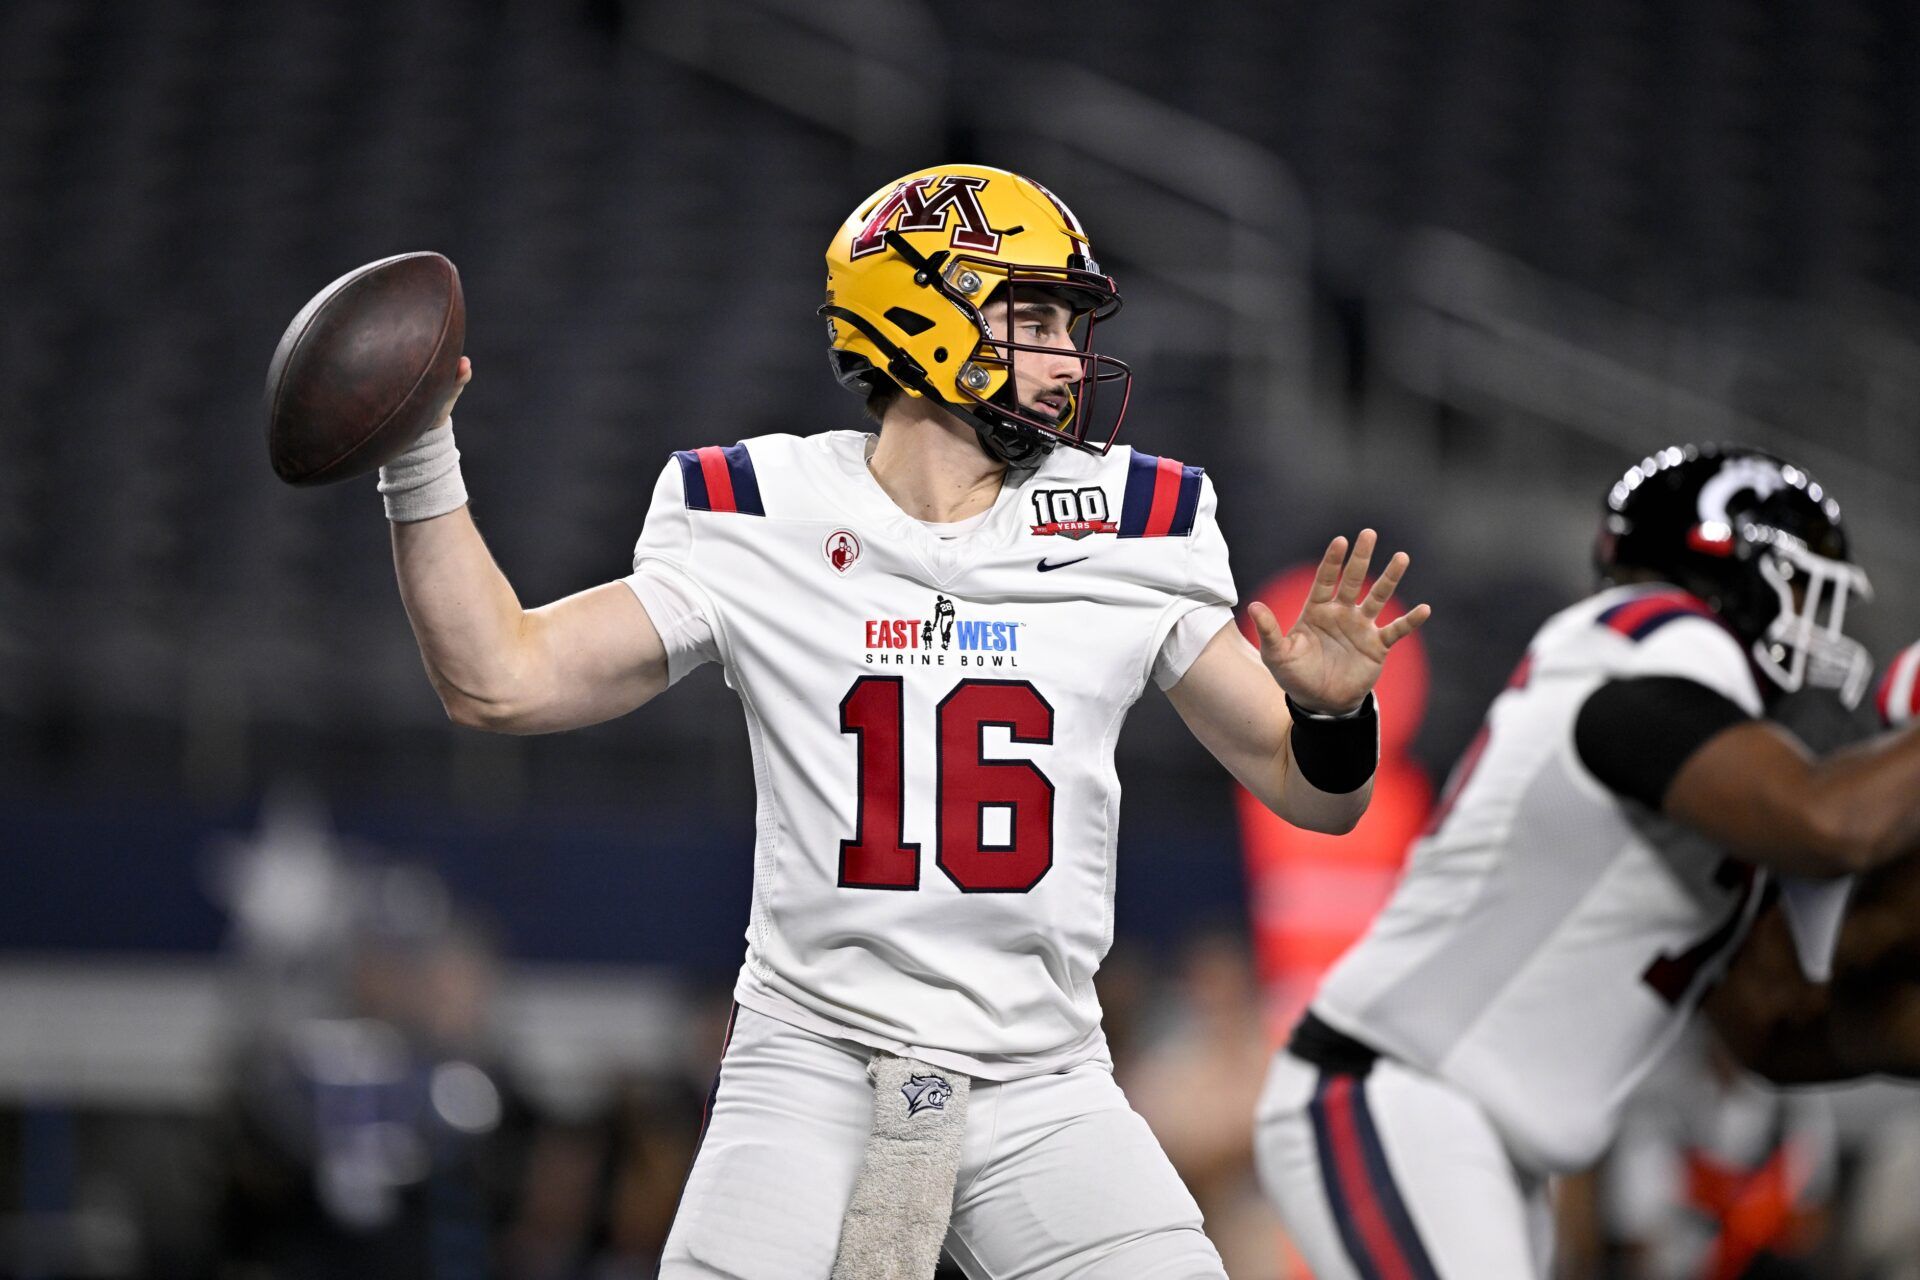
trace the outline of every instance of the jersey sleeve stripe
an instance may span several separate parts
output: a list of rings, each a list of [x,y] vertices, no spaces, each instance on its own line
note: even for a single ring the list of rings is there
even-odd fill
[[[1920,643],[1910,645],[1897,656],[1883,677],[1876,695],[1876,707],[1882,724],[1889,727],[1906,723],[1920,714],[1920,697]]]
[[[764,516],[765,512],[748,448],[744,443],[737,443],[719,450],[725,458],[731,478],[736,510],[745,514]]]
[[[729,513],[737,511],[731,470],[721,448],[716,446],[707,446],[697,451],[698,460],[705,479],[710,501],[709,510]]]
[[[1121,520],[1118,537],[1139,537],[1145,533],[1151,505],[1159,459],[1136,451],[1130,456],[1127,480],[1123,499]]]
[[[1190,536],[1197,514],[1203,469],[1184,465],[1175,460],[1136,452],[1130,457],[1118,537]]]
[[[1692,596],[1677,592],[1665,592],[1629,601],[1601,612],[1597,620],[1611,629],[1635,641],[1643,640],[1668,623],[1686,617],[1700,617],[1719,622],[1718,616],[1703,602]]]
[[[690,510],[712,510],[704,471],[695,451],[679,451],[674,455],[681,468],[686,504]]]
[[[744,442],[726,447],[712,446],[676,452],[675,457],[681,468],[687,507],[692,510],[764,516],[765,512],[749,452]]]
[[[1187,536],[1192,535],[1200,497],[1203,468],[1196,466],[1186,466],[1181,468],[1178,499],[1170,531],[1171,536]]]
[[[1159,458],[1157,462],[1150,510],[1143,536],[1154,537],[1168,536],[1172,528],[1174,514],[1177,508],[1182,467],[1180,463],[1170,458]]]

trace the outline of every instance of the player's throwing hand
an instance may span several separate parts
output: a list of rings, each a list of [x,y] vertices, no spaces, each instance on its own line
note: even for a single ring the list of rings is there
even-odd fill
[[[1377,680],[1390,646],[1425,623],[1432,611],[1424,602],[1383,627],[1377,621],[1411,561],[1404,551],[1395,553],[1373,587],[1361,596],[1377,536],[1372,529],[1363,529],[1353,543],[1350,558],[1346,537],[1335,537],[1321,560],[1309,597],[1293,627],[1283,634],[1272,610],[1256,601],[1249,609],[1259,633],[1261,657],[1281,688],[1307,711],[1341,716],[1358,708]]]

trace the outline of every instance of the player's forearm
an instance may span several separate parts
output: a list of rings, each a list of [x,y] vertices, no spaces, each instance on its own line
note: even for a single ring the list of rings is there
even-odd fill
[[[1661,806],[1668,815],[1711,838],[1739,858],[1773,871],[1820,876],[1866,872],[1907,853],[1920,852],[1920,730],[1885,736],[1815,761],[1798,739],[1770,721],[1743,720],[1719,732],[1691,751],[1666,788]]]
[[[1256,800],[1277,816],[1295,826],[1327,834],[1344,834],[1353,829],[1369,803],[1372,787],[1370,762],[1365,770],[1354,769],[1344,778],[1302,769],[1294,753],[1294,724],[1283,700],[1265,672],[1259,672],[1233,699],[1213,699],[1202,681],[1183,682],[1168,693],[1197,736]],[[1327,785],[1315,785],[1314,776]]]
[[[1373,787],[1371,776],[1355,790],[1339,793],[1322,790],[1307,779],[1293,758],[1291,725],[1277,765],[1281,778],[1272,798],[1255,792],[1268,808],[1291,824],[1308,830],[1337,835],[1351,831],[1367,809]]]
[[[1849,871],[1867,871],[1904,856],[1920,853],[1920,729],[1908,729],[1834,752],[1813,767],[1810,783],[1813,794],[1812,822],[1828,852]]]
[[[392,542],[399,589],[430,679],[450,717],[459,723],[484,728],[506,728],[529,693],[527,616],[511,586],[486,547],[466,507],[425,521],[392,524]]]

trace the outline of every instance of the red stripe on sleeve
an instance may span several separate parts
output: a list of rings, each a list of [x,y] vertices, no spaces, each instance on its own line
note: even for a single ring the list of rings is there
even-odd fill
[[[1178,505],[1179,492],[1183,474],[1183,464],[1170,458],[1161,457],[1157,462],[1152,501],[1143,536],[1150,537],[1168,536]]]
[[[1339,1181],[1358,1230],[1384,1280],[1413,1280],[1413,1273],[1396,1240],[1366,1173],[1355,1114],[1354,1079],[1346,1075],[1329,1079],[1323,1097]]]
[[[1606,623],[1610,628],[1629,637],[1640,626],[1659,614],[1679,611],[1711,617],[1711,611],[1703,604],[1690,596],[1678,593],[1661,593],[1635,601],[1620,607]]]
[[[1882,677],[1876,695],[1876,706],[1882,724],[1891,727],[1902,725],[1915,718],[1920,708],[1920,642],[1909,646],[1898,655]]]
[[[1607,626],[1621,634],[1630,636],[1639,625],[1655,614],[1666,610],[1671,603],[1668,597],[1654,596],[1629,603],[1619,608],[1607,621]]]
[[[715,512],[736,512],[737,508],[731,475],[722,448],[718,446],[709,446],[698,449],[697,455],[708,490],[710,509]]]

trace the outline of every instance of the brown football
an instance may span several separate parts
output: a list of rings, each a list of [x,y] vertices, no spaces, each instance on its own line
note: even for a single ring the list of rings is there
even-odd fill
[[[395,458],[438,420],[454,392],[464,338],[464,300],[457,270],[447,258],[434,252],[415,252],[372,262],[340,277],[306,304],[285,331],[269,367],[266,395],[268,449],[275,474],[291,485],[320,485],[364,474]]]

